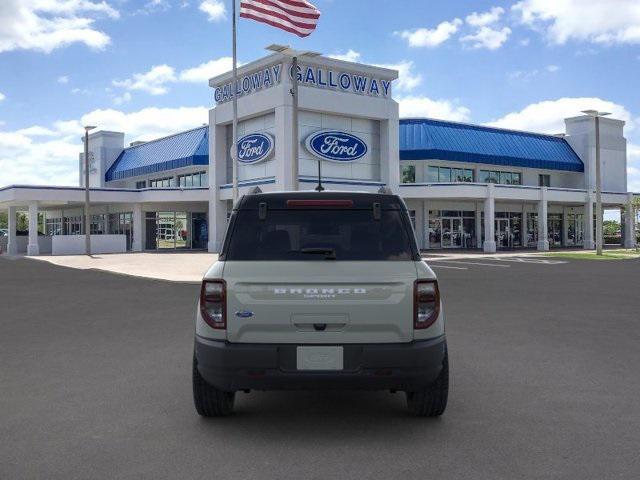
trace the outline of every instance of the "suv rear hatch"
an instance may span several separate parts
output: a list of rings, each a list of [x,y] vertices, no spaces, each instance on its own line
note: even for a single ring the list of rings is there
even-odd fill
[[[287,199],[270,194],[251,196],[249,201],[242,201],[232,216],[221,258],[225,263],[223,276],[227,284],[227,338],[229,342],[260,343],[334,344],[339,343],[387,343],[408,342],[413,339],[414,283],[417,277],[415,262],[419,257],[406,208],[398,197],[388,195],[346,194],[339,198],[334,194],[318,194],[312,199],[289,194]]]

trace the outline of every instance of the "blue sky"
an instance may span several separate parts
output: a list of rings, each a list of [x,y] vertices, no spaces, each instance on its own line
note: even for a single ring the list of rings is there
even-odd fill
[[[392,66],[401,71],[393,91],[404,116],[427,116],[552,133],[563,132],[563,118],[589,108],[604,109],[627,121],[626,135],[629,140],[629,187],[640,192],[640,92],[636,80],[640,72],[640,2],[636,0],[517,0],[513,1],[357,0],[314,0],[322,14],[317,31],[305,40],[246,19],[239,22],[239,60],[248,62],[265,54],[264,47],[271,43],[284,43],[356,61]],[[0,184],[76,184],[78,155],[83,122],[94,122],[102,128],[126,131],[128,140],[147,139],[200,125],[207,121],[206,111],[212,106],[212,94],[206,79],[230,67],[230,0],[3,0],[0,9]]]

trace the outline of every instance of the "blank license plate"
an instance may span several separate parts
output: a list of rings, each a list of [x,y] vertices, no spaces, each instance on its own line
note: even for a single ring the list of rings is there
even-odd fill
[[[297,370],[343,370],[343,346],[301,346],[297,348]]]

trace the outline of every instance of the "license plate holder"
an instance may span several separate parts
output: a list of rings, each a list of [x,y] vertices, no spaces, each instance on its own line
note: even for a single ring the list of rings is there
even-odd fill
[[[344,366],[343,364],[344,354],[342,346],[297,346],[297,369],[307,371],[330,371],[343,370]]]

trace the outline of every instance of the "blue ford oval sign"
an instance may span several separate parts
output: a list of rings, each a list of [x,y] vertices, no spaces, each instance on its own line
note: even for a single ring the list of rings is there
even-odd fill
[[[352,162],[361,158],[367,153],[367,146],[365,142],[356,136],[345,132],[335,131],[321,131],[310,135],[306,140],[307,149],[314,155],[322,159],[337,162]]]
[[[253,164],[268,159],[274,151],[274,141],[272,135],[261,133],[255,133],[241,137],[238,141],[238,161],[245,164]]]

